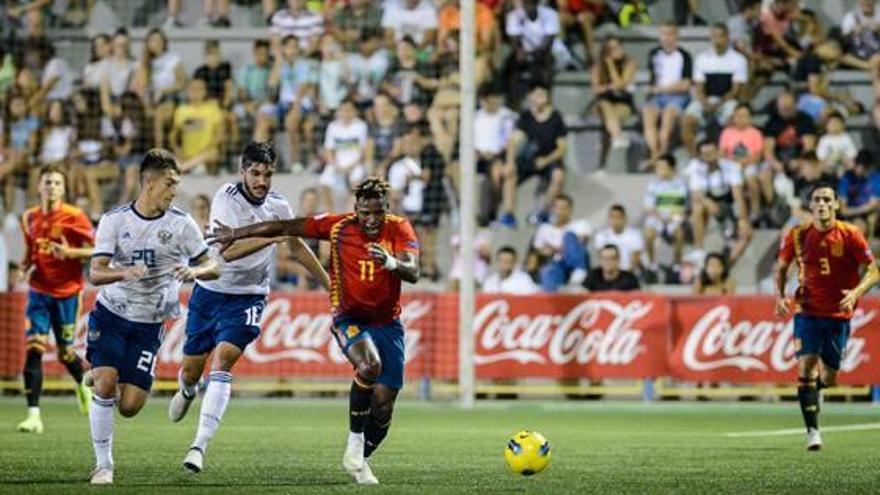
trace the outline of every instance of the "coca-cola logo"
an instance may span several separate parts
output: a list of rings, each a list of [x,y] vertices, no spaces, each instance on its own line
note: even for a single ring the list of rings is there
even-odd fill
[[[691,371],[710,371],[729,367],[744,371],[768,371],[785,372],[791,370],[797,363],[792,319],[784,322],[769,320],[751,321],[743,318],[732,321],[730,306],[720,305],[711,308],[702,315],[688,332],[682,350],[682,359],[685,366]],[[866,341],[855,334],[875,318],[875,311],[868,312],[858,309],[851,321],[851,336],[841,364],[841,371],[851,371],[869,359],[864,352]]]
[[[628,365],[647,349],[642,345],[643,331],[636,326],[652,309],[653,303],[633,300],[622,304],[608,299],[592,299],[581,302],[564,314],[510,315],[510,302],[504,298],[490,302],[481,308],[475,316],[474,327],[476,342],[475,364],[479,365],[505,361],[514,361],[522,364],[535,363],[540,364],[593,363],[607,365]]]
[[[245,349],[243,356],[250,363],[258,365],[288,360],[303,363],[342,364],[348,362],[331,333],[332,316],[329,312],[321,313],[296,313],[289,299],[283,298],[270,299],[263,313],[260,337]],[[433,303],[423,300],[411,300],[402,306],[400,319],[406,331],[405,336],[406,362],[413,360],[422,352],[423,319],[432,309]],[[184,352],[187,306],[181,303],[181,317],[170,322],[166,327],[163,341],[158,356],[159,364],[181,364]],[[82,315],[77,324],[75,348],[81,355],[85,351],[88,313]],[[44,353],[44,361],[56,361],[55,353]]]

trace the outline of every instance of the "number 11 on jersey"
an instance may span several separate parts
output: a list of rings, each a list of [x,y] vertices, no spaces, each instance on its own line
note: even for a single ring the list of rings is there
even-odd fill
[[[375,264],[373,260],[359,260],[360,272],[360,279],[363,280],[374,281]]]

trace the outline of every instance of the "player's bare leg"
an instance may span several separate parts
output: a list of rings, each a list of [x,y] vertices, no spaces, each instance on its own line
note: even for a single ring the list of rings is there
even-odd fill
[[[242,350],[233,344],[226,342],[220,342],[213,352],[212,366],[206,391],[201,405],[199,425],[195,439],[186,455],[183,463],[185,468],[194,473],[200,472],[203,468],[205,451],[209,442],[218,430],[231,396],[232,368],[242,354]]]
[[[816,451],[821,449],[822,443],[818,425],[819,403],[819,389],[818,385],[819,371],[819,355],[804,355],[798,359],[798,397],[805,425],[807,429],[807,450]],[[832,378],[836,380],[836,375]]]
[[[178,422],[184,418],[190,406],[197,394],[197,385],[203,373],[209,354],[204,354],[192,356],[185,355],[180,369],[178,375],[179,388],[170,401],[168,413],[169,419],[174,422]]]
[[[366,440],[365,435],[371,414],[375,381],[381,375],[382,366],[378,351],[373,341],[369,338],[365,338],[350,346],[346,355],[355,368],[356,374],[352,383],[349,408],[350,430],[347,445],[343,459],[343,466],[358,484],[374,484],[378,483],[365,461]]]

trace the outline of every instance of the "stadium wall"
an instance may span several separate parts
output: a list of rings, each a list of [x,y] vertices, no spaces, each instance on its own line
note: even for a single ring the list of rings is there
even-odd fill
[[[612,293],[586,297],[579,295],[546,295],[522,297],[480,295],[476,303],[474,360],[478,379],[576,378],[601,379],[650,379],[667,377],[679,380],[746,384],[794,382],[796,345],[791,321],[773,318],[774,299],[764,296],[708,297],[675,297],[644,293]],[[246,350],[236,369],[237,376],[260,378],[350,378],[352,368],[338,348],[330,330],[332,320],[326,296],[319,293],[274,293],[262,317],[262,336]],[[407,377],[409,381],[423,379],[453,381],[458,373],[457,293],[405,293],[401,318],[407,330]],[[880,314],[880,297],[865,299],[852,321],[852,333],[842,366],[841,381],[848,385],[880,384],[880,334],[868,331]],[[0,379],[18,376],[23,364],[26,292],[0,294]],[[188,293],[183,293],[182,316],[168,325],[156,368],[157,379],[175,379],[182,357]],[[89,317],[84,310],[76,328],[76,349],[83,354]],[[47,376],[64,376],[64,371],[51,351],[45,354]],[[84,303],[86,312],[94,304],[95,291],[88,291]]]

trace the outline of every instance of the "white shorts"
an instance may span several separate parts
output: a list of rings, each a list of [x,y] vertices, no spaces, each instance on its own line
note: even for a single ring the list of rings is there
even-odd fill
[[[722,126],[726,124],[734,112],[738,104],[738,100],[728,100],[724,102],[717,108],[716,113],[719,122]],[[706,112],[701,102],[694,98],[688,105],[685,110],[685,114],[690,116],[696,119],[700,125],[705,125],[706,118]],[[717,97],[710,97],[709,100],[712,101],[713,99],[717,101]]]
[[[326,165],[319,177],[318,181],[320,185],[327,187],[339,193],[347,193],[351,192],[352,188],[361,182],[366,178],[367,172],[365,165],[357,165],[353,167],[346,173],[331,165]]]
[[[671,237],[682,225],[684,217],[676,216],[666,219],[662,219],[656,216],[650,216],[645,219],[645,227],[654,231],[658,234],[664,237]]]
[[[763,161],[756,164],[750,164],[743,167],[743,173],[744,177],[749,178],[757,177],[761,173],[770,168],[770,165]]]

